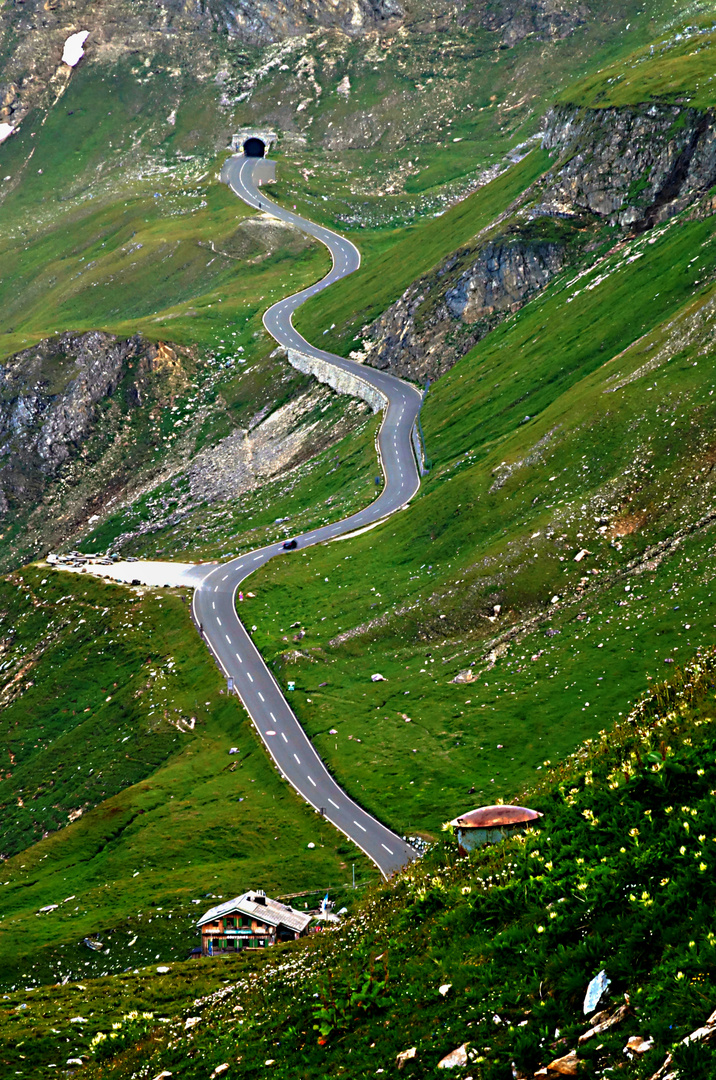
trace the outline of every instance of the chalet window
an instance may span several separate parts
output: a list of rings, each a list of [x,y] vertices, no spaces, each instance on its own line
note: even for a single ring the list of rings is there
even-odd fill
[[[241,915],[241,927],[251,927],[251,918],[245,915]]]

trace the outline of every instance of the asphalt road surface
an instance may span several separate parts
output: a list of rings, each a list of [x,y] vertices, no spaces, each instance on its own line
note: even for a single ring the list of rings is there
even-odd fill
[[[193,613],[210,648],[246,708],[279,771],[311,806],[318,810],[374,861],[386,878],[417,856],[417,851],[350,799],[329,774],[238,616],[236,597],[242,581],[276,555],[295,559],[296,554],[275,543],[213,568],[194,591]],[[243,201],[294,225],[327,245],[333,260],[332,270],[318,283],[273,305],[264,315],[264,325],[279,344],[322,359],[354,373],[379,389],[387,401],[378,441],[385,482],[382,492],[371,505],[347,518],[295,537],[299,550],[372,525],[405,506],[418,489],[420,481],[411,441],[411,432],[420,407],[421,395],[415,388],[394,377],[313,347],[292,327],[292,314],[304,300],[357,269],[361,262],[358,250],[350,241],[271,202],[251,179],[256,160],[238,154],[225,164],[221,177]]]

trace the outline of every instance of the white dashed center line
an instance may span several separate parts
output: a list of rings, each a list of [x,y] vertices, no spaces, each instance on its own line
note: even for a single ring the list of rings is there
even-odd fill
[[[291,318],[301,301],[318,293],[330,282],[341,279],[346,273],[360,265],[360,253],[355,246],[328,229],[312,226],[309,233],[328,245],[332,259],[332,269],[327,278],[270,308],[264,317],[264,323],[269,332],[274,329],[276,336],[313,356],[326,359],[336,367],[349,372],[356,370],[351,361],[342,361],[330,354],[309,345],[291,325]],[[388,397],[388,419],[380,439],[380,447],[392,469],[396,464],[399,474],[397,488],[401,498],[408,485],[407,476],[414,478],[415,468],[411,457],[409,462],[406,453],[411,454],[412,436],[407,434],[407,451],[402,424],[414,411],[417,404],[411,391],[400,396],[386,387],[386,380],[376,374],[368,378]],[[256,193],[252,183],[243,184],[243,165],[238,172],[238,184],[231,183],[230,187],[254,208],[262,208],[266,214],[287,221],[295,220],[299,227],[305,227],[304,220],[297,215],[287,214]],[[225,564],[226,573],[221,579],[223,583],[233,574],[234,589],[238,590],[236,570],[250,569],[249,563],[265,562],[272,554],[273,550],[244,555],[246,562]],[[345,522],[333,522],[301,538],[302,546],[338,536],[349,528]],[[280,735],[287,746],[290,741],[271,711],[272,728],[263,733],[267,737]],[[349,519],[353,528],[371,522],[372,512],[362,512]],[[353,818],[353,826],[367,835],[368,828]],[[395,859],[394,851],[383,842],[381,848]],[[338,802],[329,797],[328,803],[337,810],[342,809]],[[307,773],[305,778],[317,790],[317,781]],[[300,756],[291,750],[296,763],[302,768]],[[263,692],[257,691],[259,701],[266,702]],[[248,680],[254,684],[254,676],[247,670]],[[393,440],[393,455],[389,449],[391,433]],[[221,628],[221,620],[214,615],[215,623]],[[401,449],[397,445],[399,432],[401,436]],[[236,652],[236,658],[243,665],[242,657]],[[225,633],[226,641],[231,645],[231,638]],[[222,587],[215,585],[213,591],[218,592]],[[212,602],[212,609],[216,613],[216,603]],[[255,660],[261,666],[261,657]]]

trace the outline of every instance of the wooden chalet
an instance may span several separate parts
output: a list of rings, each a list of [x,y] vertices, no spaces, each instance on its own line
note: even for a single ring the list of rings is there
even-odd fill
[[[281,942],[290,941],[305,935],[311,922],[310,916],[270,898],[261,890],[248,892],[208,910],[196,925],[201,934],[201,955],[206,956],[233,954],[242,950],[262,948]]]

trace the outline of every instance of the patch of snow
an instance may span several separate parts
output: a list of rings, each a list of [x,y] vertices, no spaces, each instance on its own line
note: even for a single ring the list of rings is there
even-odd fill
[[[0,125],[0,144],[8,138],[14,133],[15,129],[12,125],[6,122],[2,122]]]
[[[108,566],[97,563],[88,563],[83,566],[58,565],[57,569],[73,572],[84,572],[111,579],[126,584],[137,582],[148,587],[163,587],[196,586],[207,573],[213,568],[213,564],[196,564],[153,561],[140,561],[131,563],[120,561]]]
[[[62,58],[62,62],[71,67],[75,67],[84,55],[85,51],[83,47],[86,40],[89,35],[89,31],[81,31],[72,35],[66,40]]]

